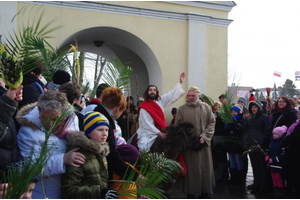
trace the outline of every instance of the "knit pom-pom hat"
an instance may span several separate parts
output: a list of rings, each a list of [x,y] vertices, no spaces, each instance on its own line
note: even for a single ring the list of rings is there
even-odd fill
[[[233,110],[237,112],[239,115],[242,114],[242,111],[238,106],[234,105],[236,106],[231,106],[233,107],[229,110],[232,111]]]
[[[288,132],[287,131],[287,127],[284,125],[280,127],[276,127],[273,131],[273,133],[277,134],[278,135],[279,135],[278,139],[282,137],[284,133]]]
[[[90,134],[95,128],[102,125],[106,125],[106,126],[110,127],[108,119],[102,114],[98,112],[92,111],[88,111],[84,116],[84,131],[86,135]]]

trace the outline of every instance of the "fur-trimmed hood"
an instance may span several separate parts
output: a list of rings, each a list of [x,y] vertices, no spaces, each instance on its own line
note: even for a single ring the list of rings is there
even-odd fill
[[[34,130],[40,130],[42,126],[40,122],[39,116],[39,112],[37,107],[37,103],[33,103],[25,106],[20,109],[17,114],[16,117],[17,120],[21,125],[29,127]]]
[[[109,147],[107,142],[103,145],[99,144],[101,143],[97,141],[89,138],[85,136],[84,132],[74,131],[69,131],[67,135],[66,136],[66,140],[68,144],[68,145],[77,146],[81,147],[82,149],[90,152],[106,156],[109,154]]]
[[[262,105],[263,107],[262,103],[257,100],[253,101],[250,101],[248,105],[248,109],[251,116],[253,116],[252,109],[251,111],[251,106],[254,105],[257,107],[258,107],[258,112],[256,113],[262,113],[263,109],[262,111]]]

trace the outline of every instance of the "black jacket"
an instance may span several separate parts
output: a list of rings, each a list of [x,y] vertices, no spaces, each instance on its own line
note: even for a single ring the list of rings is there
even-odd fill
[[[251,116],[247,119],[246,130],[244,134],[243,139],[244,147],[245,145],[248,149],[254,145],[255,145],[259,144],[263,149],[267,149],[271,138],[272,132],[272,123],[270,117],[265,114],[263,114],[262,109],[260,102],[256,101],[251,101],[248,106],[249,112]],[[252,105],[254,105],[258,107],[258,111],[255,115],[253,114],[251,109]]]
[[[267,165],[271,172],[272,171],[277,172],[281,172],[282,170],[283,162],[285,151],[285,147],[283,143],[282,138],[277,140],[272,139],[270,143],[269,147],[266,151],[266,155],[267,155],[272,159],[273,163]]]
[[[0,97],[0,106],[1,110],[0,115],[0,182],[2,177],[3,171],[7,165],[11,164],[11,163],[19,161],[21,158],[19,149],[17,145],[17,131],[13,117],[14,114],[16,110],[17,104],[17,102],[16,102],[11,99],[5,94]]]
[[[34,103],[37,102],[40,95],[43,94],[43,91],[42,91],[44,87],[43,83],[34,75],[30,74],[25,74],[23,77],[23,84],[22,82],[23,88],[23,100],[19,102],[19,109],[28,104]]]
[[[279,112],[276,109],[272,114],[273,117],[272,124],[273,129],[277,127],[279,127],[285,125],[288,129],[298,118],[296,111],[295,113],[291,108],[287,108]]]
[[[284,167],[283,168],[284,173],[284,177],[291,181],[292,181],[299,184],[300,176],[300,124],[298,124],[295,128],[293,132],[288,136],[286,136],[285,141],[286,146]]]
[[[123,177],[126,171],[128,169],[127,176],[131,173],[132,169],[131,167],[128,168],[129,165],[127,165],[120,155],[116,148],[116,144],[114,136],[114,129],[116,128],[114,120],[114,117],[110,115],[110,113],[107,108],[104,107],[104,106],[100,104],[93,110],[102,113],[108,120],[110,124],[110,126],[107,141],[109,145],[109,150],[110,152],[107,157],[108,165],[109,179],[112,180],[112,172],[114,172],[120,176]],[[138,177],[138,173],[135,172],[135,174],[134,181]]]

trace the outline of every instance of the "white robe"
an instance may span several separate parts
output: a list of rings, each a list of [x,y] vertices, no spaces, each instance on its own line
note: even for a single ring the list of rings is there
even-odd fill
[[[160,131],[160,130],[155,127],[154,122],[154,121],[150,115],[145,109],[141,108],[140,110],[139,117],[139,127],[137,131],[137,137],[138,141],[137,144],[140,150],[144,149],[147,151],[149,151],[157,136]],[[164,108],[172,104],[178,100],[185,92],[182,88],[180,83],[177,83],[171,91],[166,94],[162,95],[160,100],[156,101],[155,101],[164,112]]]

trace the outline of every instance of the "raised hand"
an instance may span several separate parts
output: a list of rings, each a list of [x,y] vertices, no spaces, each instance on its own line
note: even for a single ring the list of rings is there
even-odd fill
[[[185,72],[182,72],[180,75],[180,84],[182,84],[186,75]]]

